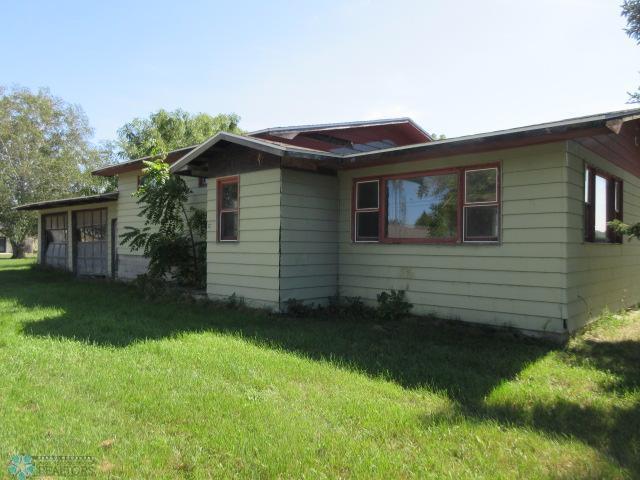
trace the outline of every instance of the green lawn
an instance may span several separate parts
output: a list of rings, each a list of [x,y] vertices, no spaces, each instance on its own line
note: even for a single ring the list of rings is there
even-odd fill
[[[215,310],[197,305],[141,302],[131,287],[94,281],[77,281],[65,275],[31,269],[31,261],[0,260],[0,464],[14,453],[37,455],[89,455],[95,457],[98,476],[121,478],[430,478],[609,478],[640,477],[640,313],[604,317],[591,331],[562,348],[537,342],[427,321],[382,325],[331,320],[298,320],[277,318],[262,313]]]

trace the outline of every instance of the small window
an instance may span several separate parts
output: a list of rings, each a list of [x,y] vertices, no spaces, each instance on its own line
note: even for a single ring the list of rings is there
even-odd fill
[[[585,167],[584,206],[584,238],[586,242],[607,243],[620,243],[623,239],[609,227],[609,222],[616,220],[622,220],[622,203],[623,185],[622,181],[588,165]]]
[[[6,237],[0,237],[0,253],[6,253],[7,247],[7,241]]]
[[[207,178],[205,177],[198,177],[198,186],[199,188],[203,188],[207,186]]]
[[[499,240],[499,210],[498,187],[498,168],[486,168],[484,169],[470,169],[465,171],[465,202],[463,215],[464,227],[464,242],[482,241],[494,242]]]
[[[379,180],[373,180],[358,182],[355,185],[355,210],[354,214],[355,232],[355,240],[359,242],[374,242],[379,240]]]
[[[238,241],[238,235],[239,199],[239,192],[238,177],[233,178],[218,180],[217,189],[218,194],[217,197],[218,202],[217,206],[218,214],[218,241]]]

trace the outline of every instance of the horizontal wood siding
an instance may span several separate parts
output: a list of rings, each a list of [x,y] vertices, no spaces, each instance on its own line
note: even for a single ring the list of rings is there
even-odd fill
[[[582,223],[584,190],[584,163],[588,163],[623,180],[623,222],[628,223],[640,222],[640,178],[618,167],[575,142],[568,142],[568,165],[569,181],[572,187],[569,205],[570,209],[570,217],[580,219],[579,227],[570,229],[570,236],[568,242],[568,300],[569,326],[572,331],[579,328],[606,309],[614,311],[640,302],[640,284],[637,280],[640,269],[640,242],[626,240],[621,244],[596,244],[583,241]]]
[[[567,185],[567,170],[565,166],[565,142],[487,153],[411,162],[340,172],[339,271],[339,289],[341,295],[361,297],[373,303],[380,291],[392,289],[406,290],[415,312],[462,320],[541,331],[562,332],[566,309],[566,244],[571,232],[566,227],[570,191],[578,191],[576,186]],[[352,243],[351,238],[351,191],[353,178],[378,175],[425,171],[446,167],[492,163],[500,161],[502,198],[501,221],[501,244],[459,244],[449,245]],[[572,219],[570,228],[580,229],[579,219]]]
[[[239,214],[239,233],[237,242],[216,242],[216,179],[209,179],[207,190],[207,294],[213,298],[223,298],[235,294],[244,298],[248,304],[277,309],[279,305],[279,270],[280,252],[279,248],[281,175],[279,169],[272,169],[243,174],[239,176],[240,207]]]
[[[326,303],[328,298],[337,294],[338,265],[338,182],[337,177],[284,169],[282,173],[280,297],[282,303],[291,298],[316,303]]]

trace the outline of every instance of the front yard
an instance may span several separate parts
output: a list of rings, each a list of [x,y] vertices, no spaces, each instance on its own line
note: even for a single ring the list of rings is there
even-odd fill
[[[64,275],[32,269],[31,261],[0,260],[0,412],[0,457],[8,464],[12,454],[92,456],[98,476],[121,478],[273,478],[515,478],[615,478],[640,476],[640,313],[605,317],[589,331],[564,348],[465,328],[412,321],[386,325],[329,320],[292,320],[255,312],[223,311],[196,305],[142,302],[131,287],[101,282],[80,282]]]

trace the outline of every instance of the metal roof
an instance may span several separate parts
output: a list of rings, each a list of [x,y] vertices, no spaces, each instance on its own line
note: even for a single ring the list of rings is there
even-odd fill
[[[269,134],[275,134],[291,132],[301,132],[331,130],[344,129],[361,127],[378,126],[407,123],[411,125],[429,138],[431,138],[430,134],[423,129],[409,117],[401,117],[397,118],[357,121],[332,123],[277,127],[267,128],[247,133],[251,136],[268,133]]]
[[[32,210],[40,210],[59,207],[95,203],[102,203],[117,200],[119,195],[117,191],[107,193],[87,196],[67,198],[55,200],[50,200],[25,204],[15,207],[15,210],[25,211]]]
[[[548,134],[568,131],[573,129],[603,126],[608,126],[613,129],[613,124],[606,125],[616,120],[628,121],[640,118],[640,107],[578,117],[508,129],[469,135],[428,142],[366,152],[345,155],[344,158],[356,158],[371,155],[385,154],[434,147],[449,144],[453,145],[481,140],[496,139],[515,136],[532,136],[536,134]]]

